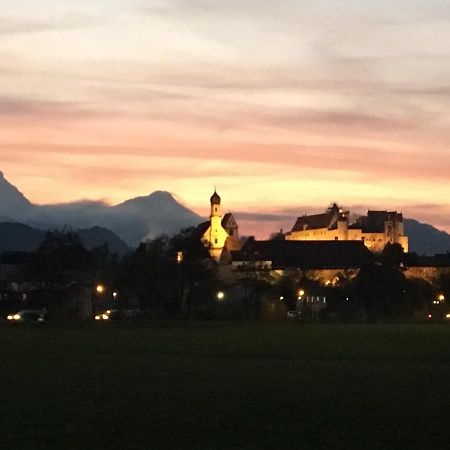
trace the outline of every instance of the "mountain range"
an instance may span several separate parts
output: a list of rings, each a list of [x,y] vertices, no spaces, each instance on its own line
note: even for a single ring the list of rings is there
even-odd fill
[[[123,240],[129,247],[135,247],[142,241],[153,238],[164,233],[172,234],[177,232],[181,229],[199,224],[204,219],[177,202],[169,192],[157,191],[147,196],[134,198],[114,206],[109,206],[102,202],[88,201],[49,205],[34,205],[14,186],[6,180],[2,172],[0,172],[0,222],[18,222],[40,230],[59,229],[68,226],[75,231],[79,229],[86,229],[97,227],[110,230]]]
[[[202,217],[177,202],[169,192],[157,191],[147,196],[133,198],[114,206],[109,206],[102,202],[88,201],[49,205],[34,205],[14,186],[6,180],[2,172],[0,172],[0,252],[7,250],[33,250],[42,241],[45,230],[69,227],[72,231],[77,231],[85,244],[89,248],[106,242],[111,250],[122,254],[129,247],[133,248],[146,239],[151,239],[163,233],[172,234],[186,227],[195,226],[204,221]],[[421,223],[413,219],[404,219],[405,233],[409,238],[410,250],[421,255],[426,254],[445,253],[450,251],[450,235],[428,224]]]

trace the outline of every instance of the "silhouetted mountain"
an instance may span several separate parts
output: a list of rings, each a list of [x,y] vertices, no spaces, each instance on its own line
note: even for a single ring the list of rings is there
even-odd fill
[[[413,219],[404,219],[405,234],[409,237],[409,248],[411,252],[415,252],[419,255],[433,255],[437,253],[445,253],[450,251],[450,235],[443,231],[441,231],[428,224],[421,223]]]
[[[0,254],[7,251],[35,251],[39,246],[45,237],[46,232],[20,223],[0,222]],[[130,251],[130,248],[116,235],[112,231],[99,227],[93,227],[93,228],[74,230],[80,237],[85,247],[88,249],[106,244],[111,252],[120,254],[124,254]]]
[[[4,178],[4,174],[0,171],[0,217],[15,219],[23,216],[30,212],[33,206],[17,188],[11,184]]]
[[[103,245],[107,245],[109,249],[112,253],[117,253],[121,255],[130,252],[131,250],[122,239],[121,239],[114,233],[112,231],[102,227],[95,226],[95,227],[77,230],[76,232],[80,237],[85,247],[90,250],[94,247],[97,247]]]
[[[174,234],[184,228],[197,225],[204,220],[201,217],[177,202],[170,193],[163,191],[156,191],[148,196],[131,199],[111,208],[108,212],[108,217],[111,229],[126,240],[124,241],[137,244],[141,241],[147,239],[151,239],[163,233]]]
[[[33,205],[13,186],[1,174],[0,181],[0,217],[3,217],[5,222],[12,222],[17,221],[41,230],[54,229],[60,229],[66,226],[79,229],[97,227],[103,227],[114,232],[130,246],[135,247],[142,241],[146,239],[151,239],[163,233],[174,234],[184,228],[196,225],[204,219],[178,203],[170,193],[161,191],[155,192],[147,196],[134,198],[115,206],[111,207],[102,202],[88,201],[49,205]]]
[[[68,227],[75,229],[83,229],[97,227],[112,231],[130,246],[135,248],[142,240],[151,239],[163,233],[172,234],[184,228],[197,225],[205,219],[178,203],[170,193],[162,191],[157,191],[149,195],[128,200],[118,205],[111,207],[102,202],[88,201],[50,205],[34,205],[26,199],[20,191],[8,182],[0,171],[0,217],[0,221],[11,222],[17,221],[41,230]],[[410,251],[420,254],[427,254],[444,253],[450,250],[450,236],[446,233],[438,230],[431,225],[420,223],[412,219],[405,219],[405,232],[409,237]],[[114,244],[111,239],[111,247],[117,245],[120,249],[120,244]]]
[[[2,222],[0,225],[0,253],[7,251],[35,251],[43,240],[45,236],[45,232],[20,223]]]

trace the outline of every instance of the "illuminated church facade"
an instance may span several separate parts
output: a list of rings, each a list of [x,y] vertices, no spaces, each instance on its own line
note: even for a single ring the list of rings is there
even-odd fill
[[[208,249],[211,257],[217,260],[219,260],[225,248],[232,250],[239,248],[239,239],[238,226],[232,214],[227,212],[222,218],[221,203],[221,199],[215,190],[210,199],[210,220],[200,225],[201,233],[201,241]]]

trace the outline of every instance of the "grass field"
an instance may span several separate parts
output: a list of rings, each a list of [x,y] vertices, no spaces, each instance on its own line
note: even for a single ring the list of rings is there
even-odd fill
[[[146,327],[84,326],[65,328],[58,326],[0,327],[1,357],[0,445],[2,449],[118,449],[326,449],[442,449],[450,447],[450,325],[304,325],[293,323],[261,324],[216,324],[188,327]]]

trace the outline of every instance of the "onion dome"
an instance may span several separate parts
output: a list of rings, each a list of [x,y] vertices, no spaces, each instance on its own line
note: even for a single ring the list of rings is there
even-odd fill
[[[215,190],[213,195],[211,196],[210,201],[211,205],[220,205],[221,201],[221,199],[219,195],[217,194],[216,190]]]

